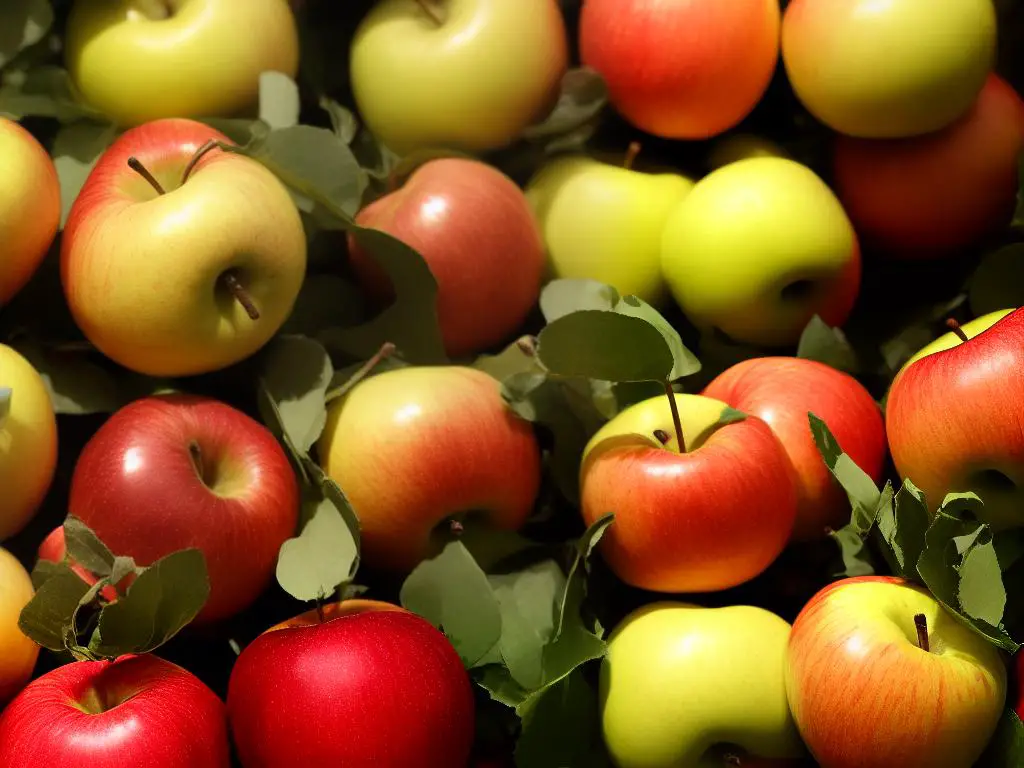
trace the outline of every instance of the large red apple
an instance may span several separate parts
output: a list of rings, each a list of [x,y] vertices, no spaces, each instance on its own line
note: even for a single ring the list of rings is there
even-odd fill
[[[0,765],[11,768],[230,768],[229,745],[224,703],[193,674],[162,659],[150,656],[125,656],[115,661],[79,662],[63,665],[30,683],[0,715]]]
[[[453,158],[429,161],[414,172],[402,187],[361,209],[356,220],[362,226],[386,232],[420,252],[438,283],[437,310],[446,351],[453,357],[467,356],[501,343],[517,330],[538,300],[545,260],[543,239],[531,208],[520,188],[498,170],[482,162]],[[350,237],[352,265],[370,292],[382,303],[393,298],[390,280]]]
[[[210,583],[210,597],[196,620],[205,623],[230,616],[251,604],[272,579],[281,543],[293,535],[297,522],[299,495],[295,475],[284,452],[268,430],[247,415],[219,401],[198,396],[170,395],[142,398],[120,409],[100,428],[83,449],[73,472],[68,511],[88,525],[114,553],[131,556],[143,567],[174,551],[194,547],[204,552]]]
[[[343,603],[320,621],[308,613],[261,635],[241,653],[231,674],[228,696],[229,720],[239,756],[244,768],[274,768],[318,766],[401,766],[405,768],[462,768],[468,764],[474,736],[474,697],[469,676],[447,638],[422,618],[395,606],[363,600]]]
[[[799,498],[793,536],[797,541],[824,537],[827,528],[839,528],[848,521],[850,513],[849,501],[825,464],[810,431],[808,412],[812,412],[825,421],[843,449],[876,483],[881,480],[887,447],[882,414],[871,394],[854,378],[822,363],[791,357],[767,357],[746,360],[731,367],[714,379],[701,394],[726,402],[735,408],[763,419],[780,439],[797,473]]]

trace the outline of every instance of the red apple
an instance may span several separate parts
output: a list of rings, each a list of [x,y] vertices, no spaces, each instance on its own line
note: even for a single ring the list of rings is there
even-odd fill
[[[1024,720],[1024,655],[1018,651],[1015,655],[1013,660],[1014,668],[1014,711],[1020,719]]]
[[[295,533],[299,501],[297,481],[285,453],[267,429],[245,414],[217,400],[189,395],[166,395],[140,399],[115,412],[85,446],[74,469],[69,500],[69,513],[83,521],[114,553],[131,556],[142,567],[177,550],[194,547],[204,552],[210,581],[210,595],[196,622],[207,622],[231,616],[251,604],[272,579],[281,544]]]
[[[278,627],[261,635],[240,654],[229,682],[228,711],[234,742],[244,768],[279,768],[283,766],[401,766],[405,768],[461,768],[468,764],[474,736],[474,695],[467,672],[447,639],[420,616],[385,604],[357,601],[351,610],[345,604],[323,623],[300,617],[293,626]]]
[[[66,547],[63,527],[57,527],[48,534],[39,547],[37,553],[39,559],[56,563],[62,562],[66,554]],[[73,561],[69,563],[72,571],[78,575],[84,582],[91,586],[97,582],[99,578],[79,563]],[[102,589],[100,594],[108,601],[113,601],[117,599],[118,593],[114,586],[107,586]],[[130,581],[126,579],[124,584],[125,588]]]
[[[229,745],[224,703],[193,674],[155,656],[125,656],[115,661],[77,662],[64,665],[35,680],[16,697],[0,716],[0,766],[17,768],[230,768]]]
[[[896,257],[933,258],[951,254],[1007,226],[1015,210],[1018,188],[1018,159],[1024,147],[1024,102],[1007,82],[992,73],[972,109],[952,125],[936,133],[907,139],[873,140],[838,137],[835,144],[834,165],[837,192],[860,235],[869,244]]]
[[[408,244],[422,255],[438,283],[437,311],[445,347],[450,356],[461,357],[482,351],[504,341],[518,329],[538,299],[545,261],[543,238],[531,208],[521,190],[508,177],[485,163],[462,159],[446,158],[430,161],[416,170],[401,188],[366,206],[356,217],[360,226],[381,230]],[[393,297],[390,281],[380,268],[350,239],[352,265],[368,290],[382,304]]]
[[[854,378],[822,363],[791,357],[767,357],[746,360],[731,367],[714,379],[701,394],[726,402],[735,408],[763,419],[780,439],[797,473],[799,498],[793,536],[797,541],[824,537],[827,528],[839,528],[849,520],[850,508],[848,499],[829,471],[818,450],[810,430],[808,412],[812,412],[825,421],[845,452],[877,483],[881,480],[887,447],[882,414],[871,394]]]
[[[628,121],[641,130],[669,139],[704,139],[720,134],[737,124],[755,108],[770,83],[779,55],[780,11],[777,0],[585,0],[580,19],[579,43],[582,62],[598,71],[607,83],[611,103]]]

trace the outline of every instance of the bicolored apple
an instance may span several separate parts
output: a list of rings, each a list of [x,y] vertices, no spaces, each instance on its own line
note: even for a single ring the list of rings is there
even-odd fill
[[[946,332],[927,344],[911,356],[901,367],[901,371],[921,358],[934,353],[948,350],[962,343],[962,335],[971,339],[989,328],[1004,317],[1013,312],[1014,308],[1008,308],[991,312],[959,325],[959,330]]]

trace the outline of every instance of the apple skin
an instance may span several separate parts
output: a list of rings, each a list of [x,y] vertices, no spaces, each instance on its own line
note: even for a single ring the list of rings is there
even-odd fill
[[[694,186],[693,180],[674,173],[647,173],[609,164],[584,156],[568,156],[553,160],[542,168],[527,185],[526,196],[535,212],[543,234],[548,256],[548,279],[570,278],[595,280],[614,287],[621,296],[634,295],[652,305],[664,304],[667,292],[660,266],[661,235],[670,213]]]
[[[791,0],[782,21],[781,48],[786,74],[800,101],[819,120],[841,134],[864,138],[900,138],[925,134],[942,129],[966,113],[979,94],[994,63],[997,37],[996,13],[991,0],[945,0],[939,5],[919,0],[897,0],[880,4],[875,0]]]
[[[1018,406],[1024,398],[1024,309],[1016,309],[966,342],[921,357],[900,371],[889,389],[886,406],[886,427],[891,455],[901,478],[908,478],[924,492],[930,510],[936,510],[949,492],[975,492],[985,501],[980,516],[997,531],[1024,525],[1024,418]]]
[[[812,540],[824,537],[828,528],[837,529],[849,521],[850,507],[848,499],[825,465],[810,430],[807,412],[812,412],[825,421],[845,452],[877,483],[882,479],[887,447],[883,416],[871,394],[853,377],[819,362],[791,357],[766,357],[745,360],[729,368],[707,385],[702,394],[722,401],[739,410],[761,418],[771,427],[782,443],[797,473],[799,498],[793,540]]]
[[[4,548],[0,548],[0,708],[10,701],[30,680],[41,648],[23,633],[19,626],[20,613],[34,596],[34,588],[29,574],[16,557]],[[0,765],[14,765],[14,763],[0,761]]]
[[[516,531],[530,515],[540,486],[541,454],[531,424],[515,415],[501,397],[499,382],[479,370],[458,366],[417,366],[384,372],[359,382],[345,397],[329,403],[327,422],[317,447],[323,469],[344,490],[361,523],[362,561],[371,567],[407,572],[434,551],[431,536],[436,526],[461,513],[481,512],[493,526]]]
[[[506,340],[520,327],[538,300],[544,268],[544,244],[538,224],[522,191],[503,173],[482,162],[457,158],[446,158],[429,161],[414,172],[404,186],[363,208],[356,217],[358,225],[384,231],[417,250],[427,263],[438,284],[437,309],[445,349],[452,358],[472,355]],[[349,244],[353,268],[370,294],[382,305],[394,297],[389,278],[350,236]]]
[[[100,427],[81,452],[71,480],[69,512],[86,524],[115,554],[128,555],[144,566],[177,550],[194,547],[204,552],[210,583],[210,597],[194,622],[206,623],[229,617],[251,604],[272,580],[281,544],[295,534],[300,496],[295,474],[282,448],[267,429],[244,413],[214,399],[187,395],[162,395],[140,399],[118,410]],[[192,455],[197,446],[201,471]]]
[[[253,159],[215,149],[204,156],[183,186],[179,183],[186,166],[207,139],[229,142],[226,136],[199,122],[172,119],[155,121],[125,132],[100,157],[71,209],[62,240],[61,275],[66,297],[76,324],[102,353],[129,369],[151,376],[186,376],[218,370],[251,356],[271,339],[290,314],[306,273],[306,239],[300,216],[287,190],[270,171]],[[261,316],[254,322],[223,284],[227,274],[235,275],[250,295]],[[161,196],[126,164],[133,155],[169,190]]]
[[[599,71],[607,84],[611,103],[626,120],[641,130],[668,139],[707,139],[734,127],[754,109],[771,81],[779,55],[780,12],[778,0],[733,0],[727,4],[713,0],[585,0],[580,17],[579,44],[582,63]]]
[[[865,244],[894,257],[928,259],[951,255],[1006,227],[1014,216],[1018,187],[1018,157],[1024,148],[1024,102],[1007,82],[992,73],[971,110],[953,124],[937,133],[907,139],[875,140],[838,137],[834,149],[834,177],[838,195]]]
[[[229,0],[135,0],[76,0],[68,20],[65,41],[65,62],[72,79],[85,101],[121,126],[134,126],[162,118],[232,117],[258,103],[260,73],[270,70],[294,77],[299,65],[299,42],[296,22],[286,0],[247,0],[242,5]],[[165,18],[168,6],[177,8],[169,18]]]
[[[662,269],[672,295],[689,319],[702,330],[717,328],[735,341],[774,348],[796,343],[807,323],[816,314],[831,326],[842,326],[853,307],[860,289],[861,259],[857,235],[835,194],[812,170],[794,161],[776,157],[756,157],[731,163],[703,177],[669,217],[663,236]]]
[[[55,167],[48,153],[29,132],[16,122],[0,117],[0,155],[5,161],[5,181],[0,193],[0,229],[4,240],[0,257],[0,306],[9,302],[34,274],[54,240],[61,219],[61,199],[59,181]]]
[[[568,41],[564,22],[557,0],[430,0],[429,4],[444,22],[439,26],[415,0],[381,0],[365,15],[350,44],[350,81],[358,110],[372,133],[399,156],[423,149],[450,148],[477,154],[511,144],[529,124],[542,118],[556,101],[568,62]]]
[[[425,768],[468,766],[474,735],[474,696],[469,677],[457,653],[445,636],[420,617],[407,611],[367,609],[310,625],[278,629],[262,634],[242,651],[232,671],[227,698],[229,721],[243,768],[276,768],[339,765],[379,765]]]
[[[739,133],[729,135],[720,139],[713,144],[708,157],[708,165],[711,170],[715,170],[731,163],[742,160],[760,157],[775,157],[792,159],[788,153],[779,145],[760,136]]]
[[[791,626],[780,617],[761,608],[743,605],[709,608],[678,602],[662,601],[648,604],[624,617],[608,638],[608,651],[601,664],[600,701],[603,737],[617,768],[674,768],[678,766],[727,766],[721,754],[714,760],[712,750],[729,744],[729,752],[747,752],[762,758],[797,758],[806,754],[789,711],[784,683],[784,663]],[[749,765],[744,754],[742,765]]]
[[[0,344],[0,389],[11,389],[9,413],[0,420],[0,502],[0,541],[8,539],[22,530],[38,510],[50,488],[56,468],[58,436],[56,419],[49,391],[39,373],[21,354],[11,347]]]
[[[959,336],[951,331],[943,334],[919,350],[906,361],[901,368],[901,371],[921,358],[934,353],[951,349],[961,343]],[[988,329],[999,320],[1013,312],[1013,307],[994,311],[976,318],[961,325],[960,329],[969,339]]]
[[[20,768],[51,768],[71,766],[94,768],[168,768],[230,768],[228,732],[223,702],[193,674],[156,656],[123,656],[115,661],[80,661],[63,665],[35,680],[16,697],[0,716],[0,764]]]
[[[891,577],[872,576],[842,579],[824,588],[808,602],[794,622],[786,656],[786,684],[790,707],[803,739],[819,763],[830,768],[863,768],[867,766],[898,766],[909,768],[956,768],[973,765],[988,743],[1002,714],[1006,695],[1006,668],[997,648],[952,617],[925,589]],[[926,615],[932,650],[926,654],[918,645],[913,616]]]
[[[611,511],[617,515],[597,546],[611,569],[626,584],[663,593],[713,592],[742,584],[763,572],[783,550],[790,536],[796,514],[797,496],[796,475],[782,445],[766,422],[754,416],[713,429],[727,404],[707,397],[676,394],[686,446],[684,454],[677,450],[670,407],[665,395],[642,401],[620,412],[594,435],[584,451],[580,475],[582,516],[587,526]],[[659,429],[672,437],[664,447],[652,436]]]

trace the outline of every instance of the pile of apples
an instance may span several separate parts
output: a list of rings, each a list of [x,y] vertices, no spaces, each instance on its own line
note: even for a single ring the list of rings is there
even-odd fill
[[[843,577],[817,590],[792,621],[755,604],[708,605],[707,597],[756,581],[793,548],[822,545],[851,519],[851,502],[816,444],[808,414],[824,421],[844,456],[874,482],[912,480],[934,513],[949,493],[977,493],[993,532],[1024,525],[1024,310],[1009,306],[952,328],[905,361],[881,393],[841,370],[794,354],[810,322],[842,327],[857,307],[863,274],[880,263],[943,265],[1007,236],[1017,208],[1024,137],[1024,100],[995,69],[1000,28],[993,0],[473,0],[366,1],[344,46],[354,116],[404,170],[360,202],[336,257],[373,313],[404,300],[374,246],[373,229],[416,253],[437,283],[432,315],[444,354],[422,365],[390,338],[332,398],[309,440],[309,466],[261,420],[250,391],[231,402],[199,392],[201,377],[254,365],[302,307],[315,216],[294,177],[244,151],[216,126],[253,115],[266,73],[299,79],[314,0],[73,0],[60,26],[60,55],[80,106],[118,129],[79,187],[71,187],[30,122],[0,118],[0,314],[55,257],[65,306],[94,357],[153,386],[105,420],[73,457],[64,499],[58,461],[63,425],[48,370],[12,338],[0,345],[0,541],[23,541],[47,504],[141,568],[188,548],[203,553],[210,594],[182,636],[200,648],[271,592],[282,548],[300,533],[311,465],[340,488],[358,519],[359,561],[370,598],[324,595],[315,608],[294,604],[239,651],[223,698],[193,672],[152,653],[45,658],[21,611],[47,587],[35,563],[63,563],[109,605],[132,591],[134,576],[103,581],[93,563],[69,558],[71,528],[48,523],[21,559],[0,547],[0,765],[158,768],[511,767],[513,756],[483,754],[476,727],[485,698],[444,629],[396,602],[389,587],[438,555],[438,534],[457,537],[473,512],[499,537],[535,529],[553,495],[550,441],[481,362],[501,353],[536,357],[542,292],[555,281],[601,284],[666,316],[697,346],[714,337],[754,352],[691,387],[685,377],[661,394],[626,403],[585,435],[569,529],[579,532],[614,514],[595,551],[615,582],[642,597],[608,630],[606,653],[592,667],[603,748],[616,768],[821,765],[825,768],[972,767],[985,751],[1008,707],[1024,714],[1008,681],[1011,659],[916,583],[883,574]],[[630,138],[617,160],[577,142],[515,176],[502,160],[571,105],[578,76],[605,89],[608,119]],[[789,88],[798,117],[826,138],[825,162],[812,168],[794,149],[744,130],[773,87]],[[687,170],[647,161],[648,146],[689,145],[702,160]]]

